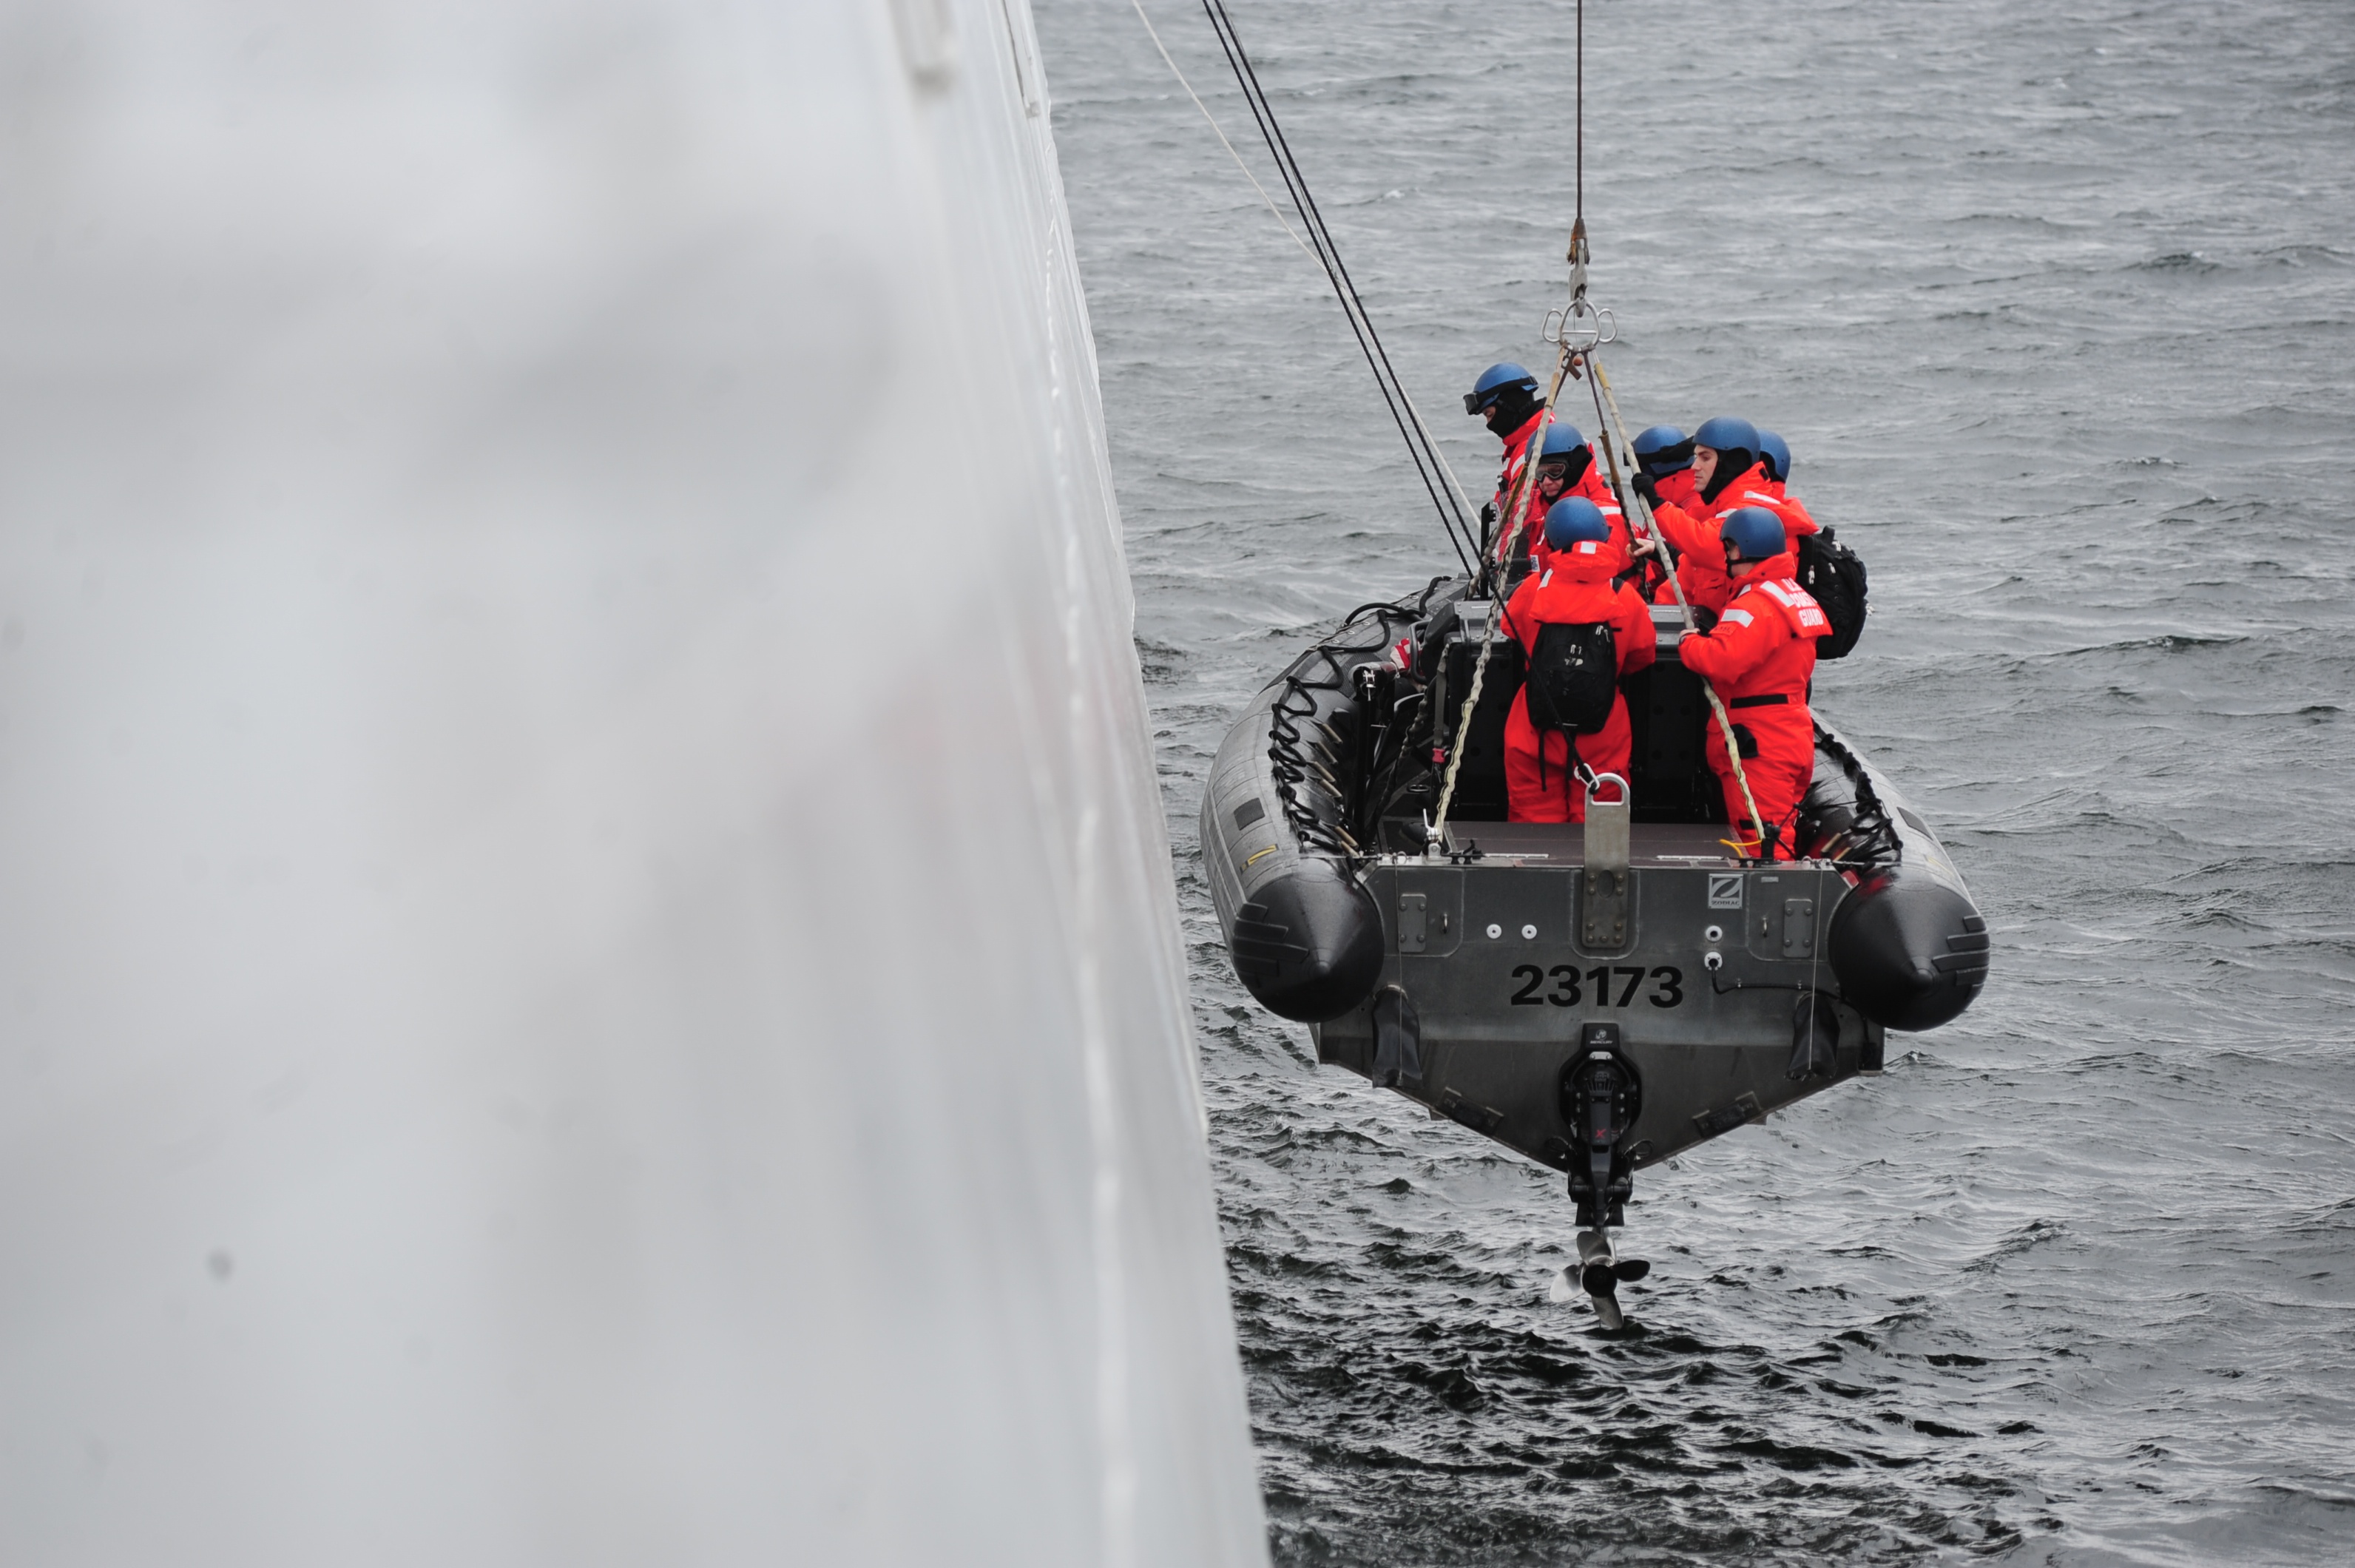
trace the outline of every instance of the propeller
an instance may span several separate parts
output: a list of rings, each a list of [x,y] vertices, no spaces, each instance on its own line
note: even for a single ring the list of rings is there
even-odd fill
[[[1614,1262],[1598,1261],[1583,1265],[1581,1283],[1585,1292],[1592,1296],[1612,1295],[1618,1284],[1640,1281],[1648,1275],[1651,1265],[1648,1260],[1631,1259]]]
[[[1650,1260],[1632,1259],[1612,1263],[1600,1261],[1583,1265],[1566,1265],[1557,1271],[1550,1283],[1549,1300],[1555,1305],[1571,1304],[1581,1295],[1600,1296],[1612,1295],[1619,1283],[1635,1283],[1646,1277],[1651,1269]]]

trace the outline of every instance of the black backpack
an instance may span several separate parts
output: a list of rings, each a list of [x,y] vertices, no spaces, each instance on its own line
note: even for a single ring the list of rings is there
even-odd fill
[[[1540,625],[1526,681],[1529,716],[1537,729],[1579,734],[1597,734],[1609,723],[1617,692],[1617,661],[1614,631],[1608,623],[1567,624],[1552,623]]]
[[[1845,656],[1857,644],[1867,619],[1867,574],[1864,563],[1852,550],[1837,543],[1832,529],[1826,528],[1817,533],[1800,536],[1797,541],[1797,581],[1822,609],[1833,630],[1816,643],[1818,659],[1838,659]]]

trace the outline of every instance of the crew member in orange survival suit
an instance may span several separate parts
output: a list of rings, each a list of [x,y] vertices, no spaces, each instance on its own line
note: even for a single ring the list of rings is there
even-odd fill
[[[1518,363],[1499,362],[1484,371],[1463,400],[1466,414],[1482,417],[1488,429],[1504,443],[1497,491],[1482,511],[1483,528],[1494,536],[1490,549],[1501,560],[1508,549],[1515,555],[1529,553],[1536,542],[1533,534],[1537,517],[1512,544],[1511,518],[1507,515],[1509,501],[1544,412],[1537,379]]]
[[[1795,564],[1780,517],[1764,507],[1739,507],[1726,516],[1720,534],[1731,593],[1713,630],[1683,637],[1678,651],[1683,666],[1708,680],[1727,710],[1760,822],[1754,822],[1726,752],[1724,730],[1711,720],[1706,757],[1721,781],[1729,817],[1742,852],[1763,859],[1794,858],[1796,812],[1814,772],[1815,742],[1807,694],[1816,658],[1816,640],[1831,630],[1821,608],[1794,580]]]
[[[1719,558],[1718,531],[1723,518],[1739,507],[1759,506],[1779,516],[1788,533],[1813,533],[1817,527],[1805,512],[1761,488],[1767,483],[1761,461],[1758,432],[1748,421],[1721,416],[1704,422],[1694,433],[1691,477],[1699,485],[1691,508],[1667,502],[1657,483],[1640,472],[1633,484],[1654,505],[1655,522],[1679,556],[1678,575],[1688,603],[1714,614],[1724,607],[1732,588]],[[1664,585],[1654,594],[1655,602],[1668,602],[1672,596]]]
[[[1640,472],[1653,480],[1654,488],[1646,495],[1662,504],[1675,505],[1689,512],[1697,509],[1698,484],[1692,475],[1695,443],[1680,430],[1668,424],[1650,427],[1636,437],[1632,446]]]
[[[1509,820],[1520,822],[1583,822],[1588,787],[1574,776],[1573,756],[1593,773],[1626,775],[1632,741],[1626,703],[1616,688],[1618,679],[1654,662],[1655,635],[1647,605],[1631,588],[1612,581],[1627,561],[1600,508],[1582,496],[1558,501],[1546,518],[1547,565],[1522,582],[1507,604],[1503,624],[1520,643],[1536,680],[1543,654],[1559,655],[1565,633],[1576,647],[1594,652],[1607,635],[1614,656],[1594,673],[1594,689],[1608,704],[1598,731],[1574,735],[1556,727],[1541,730],[1529,714],[1530,681],[1525,681],[1508,715],[1505,738]]]
[[[1539,471],[1530,503],[1529,532],[1536,541],[1531,552],[1540,569],[1546,563],[1548,549],[1543,538],[1546,520],[1553,506],[1562,499],[1579,496],[1595,504],[1612,530],[1614,542],[1625,553],[1634,542],[1625,524],[1618,500],[1603,476],[1589,446],[1577,428],[1557,418],[1548,424],[1540,444]]]

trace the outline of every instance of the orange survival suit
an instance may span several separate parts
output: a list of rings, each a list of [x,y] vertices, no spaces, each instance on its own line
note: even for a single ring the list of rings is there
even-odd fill
[[[1773,859],[1794,857],[1796,812],[1814,773],[1815,741],[1807,693],[1817,656],[1816,641],[1831,630],[1818,603],[1794,581],[1795,559],[1786,549],[1738,581],[1711,632],[1685,635],[1678,650],[1683,665],[1710,683],[1734,726],[1747,780],[1761,817],[1775,829]],[[1730,820],[1745,851],[1765,857],[1757,841],[1761,837],[1726,755],[1724,732],[1712,719],[1708,726],[1707,758],[1721,781]]]
[[[1545,421],[1546,411],[1540,405],[1521,425],[1504,436],[1498,483],[1490,501],[1497,522],[1496,538],[1491,548],[1495,559],[1504,560],[1512,530],[1508,507],[1513,490],[1520,476],[1525,456]],[[1530,528],[1525,528],[1521,539],[1521,549],[1528,549],[1533,538],[1541,538],[1542,521],[1541,514]],[[1533,497],[1537,486],[1530,487]]]
[[[1587,460],[1577,476],[1550,500],[1544,498],[1541,481],[1531,488],[1529,527],[1535,540],[1531,552],[1534,562],[1542,570],[1555,555],[1544,539],[1544,521],[1552,506],[1566,498],[1580,497],[1595,504],[1612,530],[1611,543],[1625,557],[1632,548],[1633,537],[1625,523],[1619,502],[1595,462],[1591,446],[1585,449]]]
[[[1625,556],[1614,541],[1581,540],[1566,550],[1551,551],[1549,564],[1524,581],[1507,603],[1504,624],[1519,642],[1526,657],[1534,657],[1540,630],[1546,624],[1606,623],[1612,626],[1620,677],[1652,665],[1656,656],[1656,638],[1647,605],[1633,590],[1612,581],[1625,565]],[[1509,820],[1518,822],[1583,822],[1587,790],[1576,783],[1571,768],[1571,738],[1559,731],[1539,731],[1528,714],[1526,685],[1515,697],[1507,720],[1505,743]],[[1632,737],[1625,696],[1616,695],[1606,725],[1599,733],[1576,737],[1577,754],[1595,773],[1614,773],[1626,777]]]
[[[1689,513],[1700,510],[1699,486],[1693,476],[1691,469],[1689,465],[1657,477],[1653,485],[1661,504],[1677,506]]]
[[[1754,463],[1719,488],[1713,500],[1704,499],[1697,486],[1692,490],[1692,507],[1669,503],[1666,491],[1653,516],[1678,559],[1678,575],[1689,603],[1715,613],[1723,610],[1731,596],[1732,587],[1725,573],[1723,549],[1716,531],[1725,514],[1743,506],[1759,506],[1774,512],[1784,524],[1790,576],[1796,574],[1796,549],[1786,541],[1820,530],[1805,507],[1784,495],[1784,485],[1770,479],[1762,465]],[[1655,603],[1674,603],[1673,592],[1663,581],[1654,594]]]
[[[1755,505],[1775,511],[1785,521],[1786,535],[1794,543],[1799,535],[1821,531],[1802,502],[1788,494],[1786,482],[1770,478],[1763,463],[1738,481],[1741,497],[1732,502],[1732,506]]]
[[[1617,497],[1599,473],[1589,446],[1588,461],[1579,477],[1550,500],[1542,497],[1540,485],[1534,481],[1529,485],[1527,512],[1520,538],[1520,547],[1540,569],[1551,553],[1544,539],[1545,517],[1552,504],[1578,496],[1595,503],[1612,527],[1614,541],[1625,553],[1633,541],[1625,523]],[[1511,533],[1507,507],[1530,447],[1537,438],[1545,411],[1542,408],[1504,439],[1499,481],[1491,503],[1500,521],[1493,553],[1497,560],[1505,560]]]

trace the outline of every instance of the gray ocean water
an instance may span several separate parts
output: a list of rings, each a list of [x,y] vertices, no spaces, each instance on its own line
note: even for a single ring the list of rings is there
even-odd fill
[[[1587,199],[1595,293],[1621,325],[1605,363],[1636,425],[1742,413],[1790,440],[1794,490],[1870,563],[1875,617],[1855,657],[1819,673],[1817,706],[1890,771],[1945,837],[1998,933],[1989,988],[1959,1023],[1891,1042],[1891,1066],[1643,1178],[1624,1249],[1658,1261],[1621,1337],[1545,1297],[1573,1232],[1559,1179],[1348,1074],[1316,1069],[1304,1032],[1255,1008],[1231,976],[1195,858],[1199,783],[1231,718],[1283,661],[1350,606],[1418,586],[1451,560],[1331,296],[1178,91],[1126,0],[1038,0],[1063,168],[1091,301],[1188,937],[1228,1255],[1277,1558],[1284,1563],[2355,1563],[2355,9],[2343,2],[1710,5],[1599,0],[1588,9]],[[1399,368],[1476,496],[1493,479],[1494,450],[1455,398],[1491,359],[1539,361],[1572,209],[1572,8],[1531,0],[1234,0],[1234,14]],[[1148,0],[1171,51],[1274,189],[1199,9]]]

